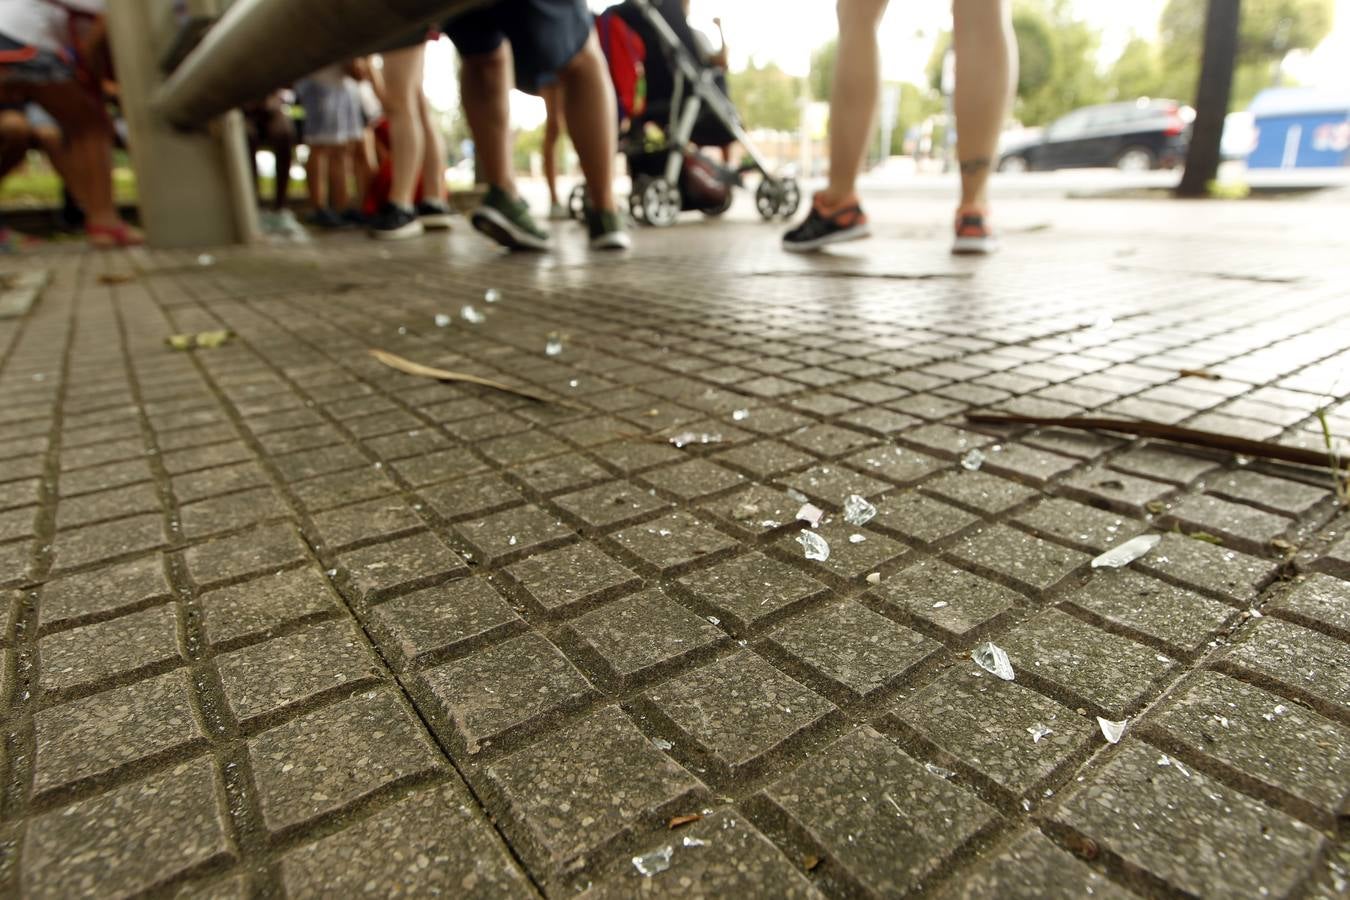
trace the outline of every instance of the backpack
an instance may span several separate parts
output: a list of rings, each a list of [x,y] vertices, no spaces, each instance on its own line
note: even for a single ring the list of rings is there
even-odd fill
[[[646,83],[645,72],[646,46],[641,37],[611,9],[600,14],[595,21],[602,50],[607,60],[615,90],[620,118],[634,119],[640,116],[646,110]]]

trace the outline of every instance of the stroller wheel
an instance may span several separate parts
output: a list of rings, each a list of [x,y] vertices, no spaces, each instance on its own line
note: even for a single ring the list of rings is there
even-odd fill
[[[779,212],[781,200],[779,187],[772,178],[765,177],[760,183],[756,190],[755,200],[757,209],[762,218],[766,221],[772,220]]]
[[[667,227],[674,224],[681,209],[682,203],[679,191],[663,178],[658,177],[648,181],[643,185],[640,193],[642,206],[647,223],[657,227]]]
[[[634,182],[628,199],[629,211],[633,220],[644,225],[649,224],[642,199],[644,190],[648,180],[645,176],[639,176]]]
[[[587,191],[585,182],[575,185],[568,198],[568,211],[571,218],[577,221],[584,221],[587,203]]]
[[[784,219],[789,219],[796,215],[799,208],[801,197],[801,192],[799,184],[795,178],[784,178],[781,182],[781,199],[778,212]]]

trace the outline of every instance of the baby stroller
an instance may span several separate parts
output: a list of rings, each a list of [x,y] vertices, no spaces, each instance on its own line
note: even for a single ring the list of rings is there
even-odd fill
[[[698,210],[711,217],[727,212],[733,201],[733,188],[743,184],[742,175],[755,172],[762,176],[755,193],[757,210],[766,221],[795,215],[802,197],[796,179],[773,175],[741,126],[736,109],[717,82],[716,73],[695,56],[693,34],[684,19],[678,0],[626,0],[602,14],[597,25],[628,126],[619,139],[633,183],[628,205],[635,221],[659,227],[672,226],[681,210]],[[738,169],[728,169],[695,150],[694,146],[722,146],[735,142],[744,149],[745,161]],[[577,185],[570,199],[570,210],[579,219],[584,212],[585,185]],[[663,137],[654,145],[648,135],[648,124],[658,125]],[[635,62],[641,67],[636,79],[631,69]],[[661,5],[671,6],[671,14],[663,14]]]

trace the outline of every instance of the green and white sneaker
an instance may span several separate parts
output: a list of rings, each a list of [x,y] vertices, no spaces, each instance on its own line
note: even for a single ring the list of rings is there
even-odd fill
[[[626,230],[622,217],[614,211],[603,211],[587,209],[586,216],[591,248],[598,250],[628,250],[632,245],[631,239]]]
[[[481,204],[470,216],[470,221],[474,228],[504,247],[513,250],[547,250],[550,244],[549,234],[538,226],[530,215],[527,204],[517,197],[513,197],[494,185],[490,186]]]

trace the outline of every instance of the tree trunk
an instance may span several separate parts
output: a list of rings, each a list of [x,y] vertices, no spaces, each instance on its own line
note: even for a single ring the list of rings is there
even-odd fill
[[[1208,0],[1201,71],[1196,94],[1196,115],[1188,147],[1184,173],[1176,192],[1178,197],[1195,198],[1207,196],[1209,185],[1216,179],[1220,160],[1222,132],[1229,105],[1237,49],[1240,12],[1240,0]]]

